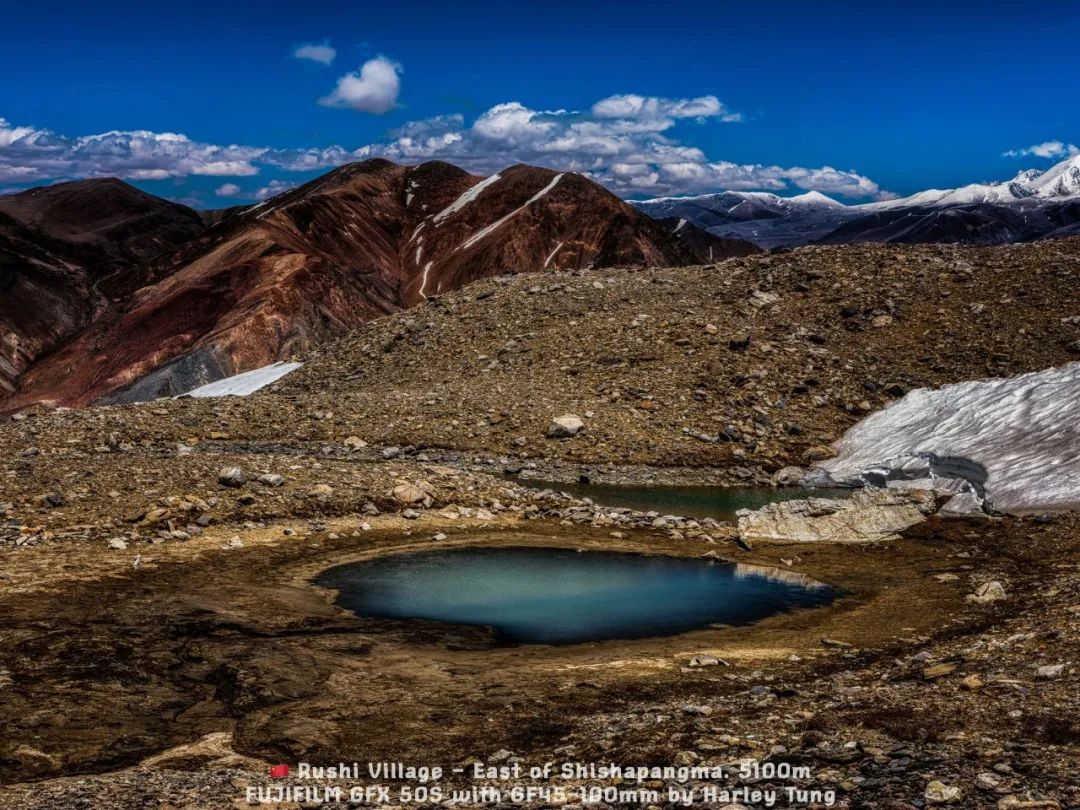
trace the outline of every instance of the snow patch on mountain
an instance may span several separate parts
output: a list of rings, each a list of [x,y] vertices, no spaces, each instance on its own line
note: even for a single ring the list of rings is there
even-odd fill
[[[906,472],[928,467],[929,477],[965,478],[993,509],[1004,512],[1080,508],[1080,362],[1008,378],[979,380],[948,385],[936,390],[916,389],[891,405],[854,425],[837,444],[838,456],[815,466],[835,482],[856,485],[907,477]]]
[[[497,229],[532,204],[547,195],[558,183],[564,175],[559,173],[545,187],[530,198],[518,208],[470,236],[457,250],[467,249]]]
[[[1021,234],[1014,234],[1015,228],[1002,227],[993,239],[1043,237],[1060,227],[1072,227],[1071,223],[1043,217],[1040,212],[1052,210],[1053,206],[1080,198],[1080,154],[1066,159],[1046,170],[1025,170],[1008,181],[970,184],[956,189],[930,189],[902,198],[848,206],[815,191],[785,198],[770,192],[726,192],[685,197],[662,197],[632,203],[653,218],[682,218],[718,237],[747,239],[765,248],[800,245],[824,239],[843,225],[865,217],[872,217],[870,229],[879,227],[877,218],[884,214],[896,215],[910,208],[925,209],[914,213],[912,224],[918,219],[937,216],[936,212],[924,210],[966,206],[999,206],[998,220],[1020,222]]]
[[[482,180],[463,193],[448,206],[444,209],[433,216],[433,222],[438,224],[448,217],[452,214],[460,210],[466,205],[476,199],[482,191],[495,183],[501,179],[501,175],[498,172]]]
[[[246,396],[280,379],[303,365],[301,362],[277,362],[270,365],[232,376],[224,378],[184,393],[179,397],[193,397],[198,398],[228,396]]]
[[[1044,171],[1034,170],[1022,171],[1009,181],[971,184],[959,188],[947,190],[927,190],[908,197],[859,206],[865,210],[886,209],[918,205],[929,205],[942,206],[978,203],[1003,204],[1032,199],[1042,201],[1063,199],[1080,195],[1080,155],[1064,160]]]

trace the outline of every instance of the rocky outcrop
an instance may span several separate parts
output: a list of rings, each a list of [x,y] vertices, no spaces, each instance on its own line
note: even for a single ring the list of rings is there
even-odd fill
[[[739,535],[744,541],[849,543],[894,540],[905,529],[922,521],[936,510],[936,495],[930,490],[865,489],[857,491],[848,499],[811,498],[804,500],[771,503],[757,511],[741,510],[738,514]]]

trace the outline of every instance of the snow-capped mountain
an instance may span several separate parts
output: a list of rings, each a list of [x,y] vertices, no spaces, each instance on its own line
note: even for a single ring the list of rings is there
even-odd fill
[[[632,203],[642,211],[657,218],[679,217],[721,237],[747,239],[767,248],[807,244],[813,242],[838,243],[869,241],[910,242],[960,242],[990,244],[1080,234],[1080,155],[1070,157],[1044,171],[1026,169],[1008,181],[973,184],[954,189],[930,189],[904,198],[849,206],[814,191],[788,198],[765,192],[728,192],[690,197],[668,197]]]
[[[1004,204],[1025,200],[1060,200],[1066,198],[1080,196],[1080,154],[1065,160],[1046,170],[1024,170],[1011,179],[1005,182],[973,184],[950,190],[927,190],[907,197],[858,207],[867,208],[892,208],[921,205],[959,205],[981,203]]]
[[[668,197],[631,203],[649,216],[662,219],[675,218],[687,221],[715,235],[742,234],[736,238],[752,241],[764,248],[809,243],[826,236],[842,223],[857,216],[850,207],[815,191],[791,197],[783,197],[769,192],[728,192],[690,197]]]

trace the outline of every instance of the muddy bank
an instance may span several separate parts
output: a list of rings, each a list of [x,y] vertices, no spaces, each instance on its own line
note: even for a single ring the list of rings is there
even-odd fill
[[[788,568],[779,558],[798,554],[797,569],[838,586],[849,594],[829,607],[776,616],[752,627],[701,630],[671,638],[605,642],[565,647],[497,646],[486,629],[356,618],[331,605],[333,594],[310,584],[313,577],[328,566],[384,553],[460,544],[568,547],[697,556],[708,550],[697,544],[644,533],[616,540],[603,533],[556,527],[456,530],[446,541],[431,540],[438,525],[414,526],[412,537],[393,531],[277,539],[230,551],[192,544],[131,571],[74,556],[81,581],[24,593],[6,602],[4,669],[11,673],[1,717],[7,729],[0,769],[4,782],[118,768],[213,732],[233,731],[238,752],[264,759],[447,757],[550,744],[571,730],[565,718],[618,709],[633,701],[670,699],[714,676],[682,671],[691,656],[706,652],[734,663],[733,672],[765,663],[772,669],[785,667],[793,654],[810,659],[830,655],[818,640],[831,635],[861,648],[888,644],[893,626],[886,618],[902,610],[914,633],[927,633],[961,602],[956,587],[927,580],[927,572],[942,566],[933,548],[921,544],[864,550],[778,548],[737,559]]]

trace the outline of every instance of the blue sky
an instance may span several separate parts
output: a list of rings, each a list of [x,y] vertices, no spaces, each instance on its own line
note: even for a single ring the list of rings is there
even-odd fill
[[[44,1],[9,5],[0,27],[0,190],[77,177],[116,174],[158,194],[208,207],[236,204],[310,178],[341,162],[379,155],[411,163],[440,157],[482,174],[519,160],[586,172],[625,196],[636,197],[760,187],[790,194],[813,188],[851,201],[1010,177],[1022,168],[1046,168],[1080,142],[1080,50],[1073,42],[1080,23],[1080,4],[775,2],[593,3],[359,3],[191,2],[164,7],[144,2],[59,3]],[[1006,156],[1039,145],[1034,153]]]

